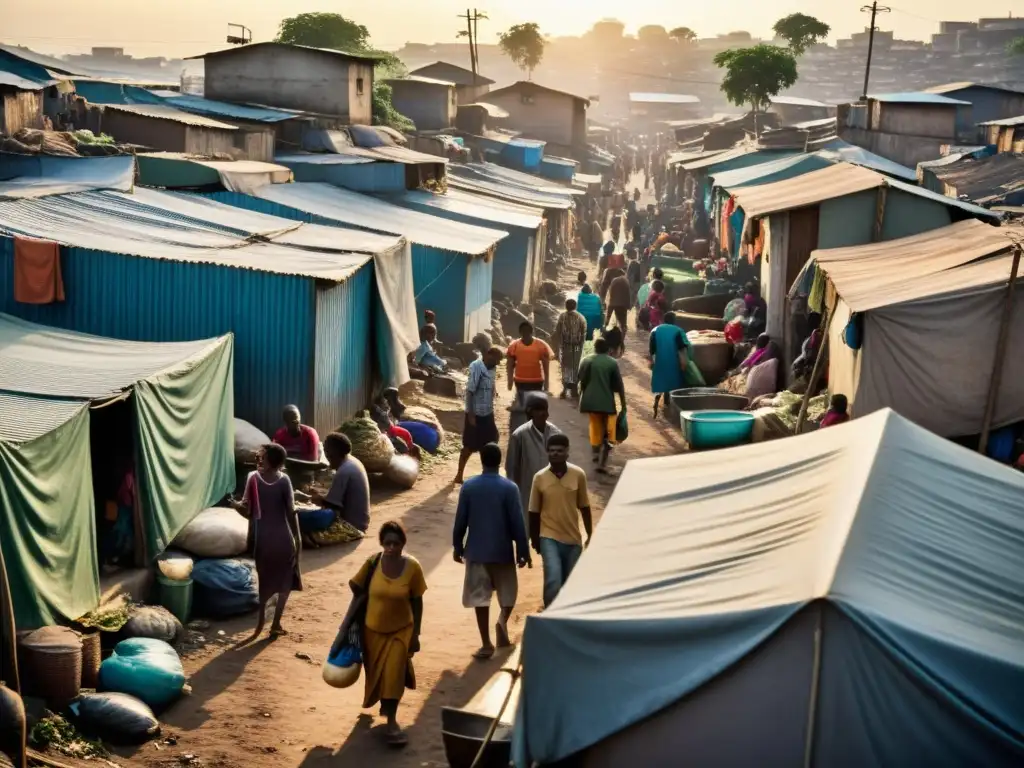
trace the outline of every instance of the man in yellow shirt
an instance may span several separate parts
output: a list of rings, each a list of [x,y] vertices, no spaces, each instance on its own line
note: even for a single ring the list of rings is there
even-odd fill
[[[543,595],[545,608],[551,604],[568,578],[585,546],[579,524],[582,518],[588,546],[592,532],[592,518],[585,471],[579,467],[568,463],[569,439],[565,434],[551,435],[547,442],[549,466],[534,476],[529,505],[530,535],[532,547],[543,557],[544,582]]]

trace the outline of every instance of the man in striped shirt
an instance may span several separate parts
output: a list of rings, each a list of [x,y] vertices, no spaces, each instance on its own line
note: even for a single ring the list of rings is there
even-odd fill
[[[498,442],[499,436],[494,413],[495,375],[496,369],[503,357],[503,351],[498,347],[492,347],[480,357],[469,365],[465,402],[465,422],[462,439],[463,447],[460,455],[457,475],[454,481],[457,485],[463,483],[465,467],[471,455],[480,451],[486,444]]]

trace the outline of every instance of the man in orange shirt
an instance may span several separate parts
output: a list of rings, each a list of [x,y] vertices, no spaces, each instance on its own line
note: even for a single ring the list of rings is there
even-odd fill
[[[507,377],[509,390],[515,385],[518,399],[523,400],[525,392],[548,391],[550,361],[554,355],[549,345],[543,341],[533,337],[533,325],[525,320],[519,327],[520,338],[512,343],[507,350]]]

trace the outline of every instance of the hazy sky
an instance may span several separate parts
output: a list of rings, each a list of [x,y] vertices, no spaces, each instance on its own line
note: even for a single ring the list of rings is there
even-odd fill
[[[228,22],[244,23],[252,29],[255,41],[272,39],[281,18],[303,11],[336,11],[367,26],[377,47],[395,49],[407,42],[456,42],[455,32],[461,23],[455,16],[466,11],[465,0],[373,0],[361,3],[323,0],[95,0],[50,0],[42,5],[12,0],[0,0],[3,7],[0,41],[23,44],[46,53],[87,52],[91,45],[120,46],[136,56],[156,55],[183,56],[223,47]],[[685,2],[674,0],[476,0],[476,7],[491,17],[480,26],[481,43],[495,42],[497,33],[515,23],[537,21],[545,33],[557,36],[580,34],[602,17],[618,17],[632,33],[641,25],[689,26],[705,37],[744,28],[757,36],[767,36],[775,20],[796,10],[810,13],[832,25],[835,38],[864,28],[868,16],[859,12],[862,0],[726,0],[722,2]],[[938,29],[938,20],[975,20],[980,16],[1024,15],[1024,0],[895,0],[892,13],[882,17],[880,28],[893,29],[900,38],[925,39]]]

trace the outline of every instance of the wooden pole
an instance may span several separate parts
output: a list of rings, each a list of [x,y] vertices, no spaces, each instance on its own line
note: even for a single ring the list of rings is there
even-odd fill
[[[987,398],[978,450],[982,455],[986,452],[993,418],[995,413],[1002,376],[1014,307],[1015,288],[1024,244],[1017,242],[1014,247],[1013,258],[996,345],[995,356]]]
[[[826,312],[822,316],[819,328],[822,334],[822,339],[816,356],[815,363],[802,400],[795,430],[796,435],[801,434],[805,422],[810,399],[821,378],[829,344],[829,332],[831,324],[838,302],[838,294],[830,309],[826,308]]]

